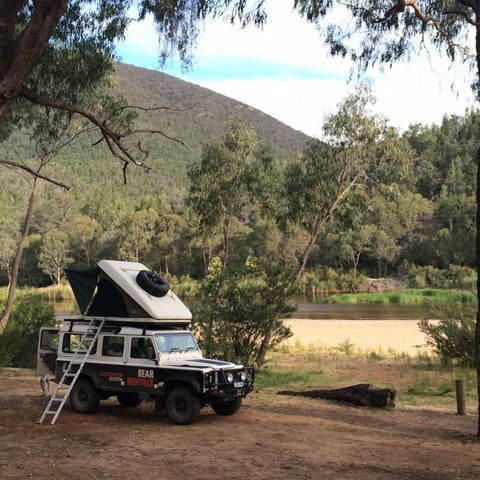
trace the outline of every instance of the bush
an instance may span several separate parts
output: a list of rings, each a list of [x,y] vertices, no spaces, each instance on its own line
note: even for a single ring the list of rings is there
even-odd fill
[[[474,289],[476,286],[476,274],[470,267],[454,265],[450,265],[448,269],[438,269],[432,266],[414,266],[410,267],[407,274],[407,283],[409,288],[459,289]]]
[[[194,331],[206,356],[251,365],[256,362],[262,342],[267,337],[269,350],[292,334],[278,317],[282,314],[287,314],[295,310],[286,303],[286,293],[292,280],[287,272],[279,267],[271,267],[254,275],[247,269],[227,269],[210,276],[201,284],[199,294],[194,306]]]
[[[42,326],[54,326],[55,322],[54,317],[54,310],[52,306],[47,304],[36,295],[32,294],[28,294],[18,299],[15,304],[12,313],[5,329],[2,335],[0,335],[0,365],[5,366],[29,368],[35,367],[36,363],[38,337],[39,331]],[[4,308],[1,304],[0,308]]]
[[[419,323],[419,328],[427,337],[427,344],[433,347],[435,351],[439,356],[443,364],[450,364],[454,363],[463,366],[471,367],[475,365],[475,332],[476,306],[458,302],[438,304],[430,308],[427,318],[439,319],[434,321],[423,318]]]

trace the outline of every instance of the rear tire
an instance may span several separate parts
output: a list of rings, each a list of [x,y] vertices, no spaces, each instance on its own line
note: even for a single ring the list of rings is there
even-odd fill
[[[92,414],[98,407],[100,398],[97,390],[94,386],[91,381],[85,378],[80,378],[75,384],[70,394],[69,400],[71,408],[77,413],[86,414]]]
[[[242,403],[242,397],[237,397],[233,399],[226,402],[211,405],[212,409],[219,415],[227,416],[235,414],[240,408]]]
[[[166,402],[166,408],[168,416],[173,423],[180,425],[187,425],[193,422],[200,410],[200,402],[198,396],[186,387],[181,386],[175,388],[169,392]]]
[[[117,399],[120,404],[122,407],[131,408],[139,406],[142,402],[142,399],[140,399],[138,394],[129,392],[123,392],[117,394]]]

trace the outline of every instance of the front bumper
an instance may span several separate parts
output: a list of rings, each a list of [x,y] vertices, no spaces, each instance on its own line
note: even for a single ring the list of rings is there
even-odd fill
[[[208,381],[208,387],[206,384],[205,399],[207,403],[217,403],[229,400],[238,397],[244,398],[253,390],[254,384],[255,371],[253,367],[248,367],[241,371],[235,371],[234,373],[239,375],[243,370],[246,374],[248,378],[244,381],[241,381],[236,375],[233,382],[226,382],[226,373],[232,373],[231,370],[218,372],[213,376],[214,381]]]

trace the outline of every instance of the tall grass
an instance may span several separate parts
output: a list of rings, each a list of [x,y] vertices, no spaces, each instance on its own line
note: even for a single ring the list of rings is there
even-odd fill
[[[65,282],[61,282],[60,284],[35,289],[35,291],[42,299],[50,301],[55,301],[74,300],[75,298],[72,290],[70,284]]]
[[[347,294],[334,295],[323,300],[327,303],[346,303],[350,304],[359,303],[384,304],[408,304],[429,302],[440,303],[458,302],[466,304],[471,304],[475,302],[475,296],[472,291],[456,290],[426,289],[409,289],[401,291],[378,293],[369,293]]]
[[[34,295],[43,300],[54,302],[52,301],[74,300],[74,294],[69,284],[63,281],[61,284],[38,288],[18,288],[15,292],[15,298],[23,297],[25,294]],[[8,293],[8,287],[0,287],[0,301],[6,300]]]

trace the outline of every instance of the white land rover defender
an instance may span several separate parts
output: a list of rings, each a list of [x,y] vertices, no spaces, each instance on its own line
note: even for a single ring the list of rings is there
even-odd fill
[[[123,407],[135,407],[148,398],[156,401],[156,410],[164,411],[175,424],[189,424],[194,420],[201,407],[208,405],[219,415],[233,415],[240,408],[242,400],[253,388],[254,369],[227,362],[203,358],[193,335],[187,329],[191,322],[191,312],[169,288],[165,281],[139,263],[101,260],[96,268],[84,271],[67,270],[67,274],[82,314],[57,317],[60,328],[42,328],[39,337],[37,371],[38,375],[54,375],[58,385],[40,421],[42,423],[46,416],[53,415],[53,424],[68,397],[72,409],[79,413],[93,413],[101,401],[115,395]]]

